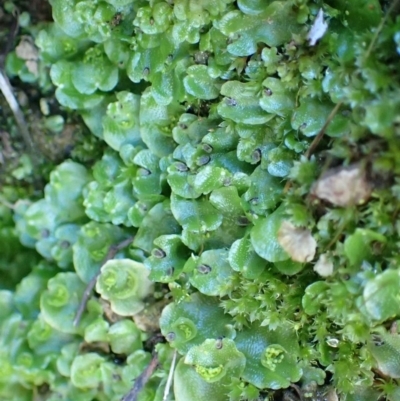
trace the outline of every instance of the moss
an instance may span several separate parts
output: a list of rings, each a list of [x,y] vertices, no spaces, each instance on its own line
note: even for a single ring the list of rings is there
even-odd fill
[[[15,256],[8,251],[0,255],[0,272],[18,268],[22,274],[7,272],[7,291],[0,292],[5,321],[0,324],[0,365],[4,367],[5,379],[0,378],[0,396],[6,399],[27,399],[46,383],[48,399],[119,400],[151,359],[145,342],[152,333],[139,330],[130,320],[137,312],[159,302],[166,304],[160,316],[160,329],[168,343],[158,347],[161,367],[145,386],[140,398],[161,401],[174,350],[180,352],[172,399],[230,401],[267,397],[318,400],[327,392],[347,401],[377,399],[395,401],[399,391],[399,242],[400,69],[399,48],[400,22],[397,2],[370,0],[320,2],[308,0],[271,1],[251,0],[95,0],[51,0],[54,22],[31,26],[24,16],[25,33],[31,34],[39,50],[36,76],[15,50],[8,55],[5,68],[10,77],[37,86],[44,96],[52,89],[63,111],[46,114],[46,127],[58,133],[71,114],[83,118],[87,135],[70,155],[74,158],[55,167],[41,197],[29,190],[0,189],[0,240],[17,251]],[[96,289],[100,297],[91,299],[79,326],[72,322],[84,287],[101,269]],[[30,253],[22,246],[35,248],[43,262],[23,278]],[[128,237],[135,237],[129,248],[115,250],[114,259],[102,265],[115,246]],[[17,180],[28,176],[29,156],[26,162],[11,172]],[[23,196],[30,202],[17,204],[12,212],[5,208]],[[113,354],[124,361],[121,366],[113,361]],[[11,284],[22,280],[14,294]]]

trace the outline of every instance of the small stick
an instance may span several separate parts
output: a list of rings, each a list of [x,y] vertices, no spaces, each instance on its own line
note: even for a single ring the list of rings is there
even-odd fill
[[[343,233],[344,230],[346,226],[346,224],[345,223],[340,225],[335,235],[334,236],[324,249],[324,253],[325,252],[338,241],[340,237]]]
[[[33,161],[37,162],[36,161],[36,156],[34,152],[34,145],[25,120],[24,116],[14,95],[12,89],[11,85],[7,77],[4,73],[2,69],[0,69],[0,90],[3,94],[14,116],[16,122],[23,138],[28,148],[29,153],[32,155]]]
[[[337,113],[343,102],[339,102],[334,108],[329,115],[326,120],[323,126],[318,133],[310,145],[308,149],[305,154],[305,158],[309,159],[320,142],[321,141],[327,127]],[[285,194],[289,191],[293,184],[291,180],[288,180],[285,185],[283,189],[283,193]]]
[[[78,325],[85,310],[90,296],[96,284],[97,280],[101,273],[101,267],[109,260],[113,259],[118,252],[124,248],[132,243],[134,237],[129,237],[123,241],[118,244],[110,246],[106,256],[102,262],[99,270],[96,274],[90,281],[87,285],[84,292],[76,314],[73,323],[74,327]]]
[[[292,184],[293,184],[291,180],[288,180],[285,185],[283,189],[283,194],[286,194],[292,186]]]
[[[149,380],[152,375],[157,368],[159,363],[157,354],[154,354],[149,364],[141,374],[136,378],[133,386],[129,393],[124,396],[121,401],[138,401],[138,396],[140,392]]]
[[[384,17],[381,21],[379,25],[376,29],[373,37],[367,50],[365,54],[364,59],[365,60],[368,58],[372,51],[374,47],[379,35],[383,28],[390,14],[398,3],[398,0],[394,0],[392,4],[391,4]]]
[[[295,384],[293,383],[289,385],[291,386],[290,387],[294,389],[298,395],[300,400],[301,401],[303,401],[303,397],[299,387]]]
[[[323,126],[320,130],[317,135],[311,143],[309,148],[305,154],[308,160],[309,159],[318,145],[322,138],[324,134],[326,129],[334,117],[337,113],[343,102],[338,102],[327,118]]]
[[[17,8],[13,12],[15,19],[9,31],[7,43],[6,44],[0,55],[0,89],[10,108],[13,114],[18,127],[24,141],[27,147],[28,153],[30,154],[33,165],[36,167],[39,162],[36,154],[33,140],[28,128],[26,121],[13,92],[12,87],[4,71],[4,64],[6,56],[10,52],[19,29],[19,12]]]
[[[164,392],[163,399],[163,401],[167,401],[167,400],[172,383],[173,379],[173,375],[174,373],[177,355],[177,353],[176,348],[173,355],[173,357],[166,385]]]

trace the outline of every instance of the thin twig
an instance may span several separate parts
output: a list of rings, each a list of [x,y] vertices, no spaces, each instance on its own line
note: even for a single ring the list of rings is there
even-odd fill
[[[23,114],[19,106],[19,104],[13,93],[12,87],[4,71],[4,62],[8,52],[11,50],[11,47],[18,32],[19,24],[19,13],[17,9],[15,9],[15,20],[10,29],[7,42],[0,58],[0,90],[5,98],[13,114],[18,127],[24,141],[31,156],[33,164],[36,165],[38,161],[37,158],[34,147],[34,143],[31,136]]]
[[[310,146],[305,154],[308,160],[309,159],[318,145],[322,138],[324,134],[326,129],[330,123],[337,113],[343,102],[338,102],[327,118],[323,126],[318,133],[310,145]]]
[[[90,281],[87,285],[84,292],[76,314],[73,323],[74,327],[78,325],[85,310],[90,296],[96,284],[97,280],[101,273],[101,267],[109,260],[113,259],[118,252],[124,248],[132,243],[134,237],[130,237],[116,245],[112,245],[109,249],[106,256],[102,262],[99,270],[96,274]]]
[[[293,182],[290,180],[288,180],[285,185],[282,192],[284,193],[282,194],[286,194],[292,186]]]
[[[383,28],[390,14],[393,10],[397,4],[399,0],[394,0],[392,4],[391,4],[384,17],[376,29],[373,37],[367,50],[365,54],[364,59],[365,60],[368,58],[372,51],[374,47],[379,35]]]
[[[138,401],[138,395],[149,380],[154,372],[157,368],[159,363],[157,354],[153,354],[153,356],[149,364],[143,372],[136,378],[133,386],[129,393],[124,396],[121,401]]]
[[[294,389],[299,397],[300,401],[303,401],[303,398],[302,393],[300,389],[296,384],[293,383],[289,386]]]
[[[323,251],[324,252],[328,251],[330,248],[332,246],[338,241],[344,230],[346,226],[346,222],[344,222],[344,223],[340,225],[337,231],[334,236],[331,240],[326,246]]]
[[[24,141],[26,144],[34,162],[36,161],[36,156],[34,150],[34,145],[25,120],[24,116],[14,95],[12,89],[11,85],[7,77],[0,68],[0,89],[4,96],[13,114],[15,119]]]
[[[174,373],[177,355],[177,351],[175,348],[172,361],[166,385],[164,392],[163,399],[163,401],[167,401],[167,400],[172,383],[173,379],[173,375]]]
[[[339,102],[334,108],[329,115],[326,120],[323,126],[318,133],[310,145],[308,149],[305,154],[305,158],[309,159],[317,147],[320,142],[321,141],[326,129],[330,123],[337,113],[343,102]],[[283,189],[283,193],[286,194],[289,190],[291,187],[293,183],[291,180],[288,180],[285,185]]]

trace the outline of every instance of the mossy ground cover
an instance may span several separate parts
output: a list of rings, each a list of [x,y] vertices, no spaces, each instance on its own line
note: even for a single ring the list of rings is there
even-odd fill
[[[1,100],[2,118],[0,212],[0,399],[9,401],[114,401],[121,399],[147,401],[234,401],[286,400],[400,401],[400,259],[400,181],[400,8],[397,1],[359,0],[277,0],[51,0],[49,10],[36,15],[22,10],[26,3],[6,1],[1,16],[11,30],[16,5],[21,7],[13,49],[8,49],[2,67],[14,86],[29,96],[18,98],[32,132],[37,161],[24,147],[5,101]]]

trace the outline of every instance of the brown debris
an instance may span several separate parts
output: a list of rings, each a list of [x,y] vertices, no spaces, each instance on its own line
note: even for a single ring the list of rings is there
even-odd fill
[[[278,232],[278,242],[282,247],[290,256],[293,261],[302,263],[311,261],[315,255],[317,244],[315,240],[312,236],[310,230],[305,228],[297,227],[288,221],[283,221]]]
[[[15,50],[17,55],[20,59],[25,60],[25,64],[27,67],[28,71],[35,75],[36,77],[39,75],[38,64],[38,50],[34,44],[32,38],[28,36],[23,36],[20,42]]]
[[[367,179],[365,170],[359,163],[348,166],[330,169],[319,178],[313,186],[310,192],[318,198],[327,201],[336,206],[344,207],[358,205],[366,202],[369,198],[372,191],[372,188]]]
[[[103,314],[106,320],[111,323],[115,323],[123,319],[123,317],[119,315],[112,311],[110,303],[102,298],[99,298],[98,300],[103,310]]]
[[[328,277],[332,275],[334,271],[334,267],[332,262],[327,253],[323,253],[325,254],[321,254],[317,262],[314,266],[313,270],[322,277]]]
[[[148,306],[143,310],[132,317],[137,327],[141,330],[148,333],[155,333],[160,330],[159,325],[159,320],[161,313],[163,309],[170,301],[167,299],[162,299],[161,301],[155,302]]]

